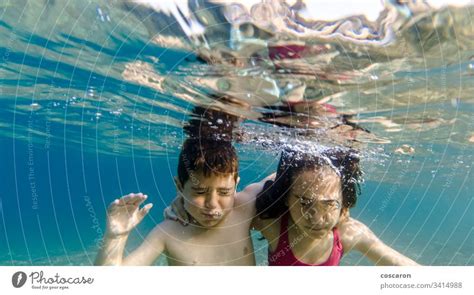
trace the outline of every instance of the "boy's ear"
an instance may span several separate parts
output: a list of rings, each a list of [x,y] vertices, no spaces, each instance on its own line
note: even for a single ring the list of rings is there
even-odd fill
[[[175,185],[177,190],[182,193],[184,189],[183,186],[177,176],[175,176],[174,179]]]
[[[240,181],[240,176],[238,176],[236,180],[235,187],[236,191],[238,186],[238,185]]]

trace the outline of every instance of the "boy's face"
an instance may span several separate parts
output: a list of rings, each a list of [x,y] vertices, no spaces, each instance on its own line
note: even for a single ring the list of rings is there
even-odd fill
[[[183,194],[184,200],[184,206],[187,212],[202,226],[208,228],[213,227],[220,223],[233,209],[235,193],[238,180],[235,180],[235,174],[212,174],[209,176],[205,176],[200,172],[192,172],[187,182],[182,186],[177,180],[177,189]]]

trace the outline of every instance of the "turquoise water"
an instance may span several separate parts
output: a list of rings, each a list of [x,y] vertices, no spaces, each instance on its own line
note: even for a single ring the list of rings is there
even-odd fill
[[[404,24],[392,40],[370,46],[340,37],[313,37],[307,44],[326,45],[330,52],[306,58],[302,64],[285,65],[292,71],[276,71],[271,61],[257,62],[228,44],[229,36],[221,36],[230,29],[218,6],[207,5],[197,19],[201,21],[204,14],[208,19],[207,45],[189,42],[184,46],[164,46],[155,36],[179,36],[178,40],[187,40],[172,17],[143,11],[140,18],[136,9],[119,5],[121,1],[56,1],[28,3],[4,1],[0,5],[0,175],[0,265],[92,265],[105,225],[105,209],[112,200],[127,193],[140,191],[148,194],[155,206],[131,237],[127,250],[135,248],[151,228],[162,220],[162,210],[176,196],[173,182],[180,145],[185,137],[182,131],[194,106],[214,103],[212,93],[227,93],[241,103],[217,102],[231,112],[244,117],[239,129],[242,137],[236,144],[240,159],[241,188],[273,172],[277,164],[277,150],[283,145],[299,146],[304,149],[322,146],[347,146],[355,138],[344,132],[326,133],[339,119],[332,114],[296,113],[297,119],[319,121],[315,128],[275,125],[261,119],[264,113],[282,114],[267,107],[294,99],[294,90],[304,84],[304,100],[327,103],[370,132],[356,135],[356,147],[361,150],[365,179],[357,206],[351,212],[352,216],[364,222],[387,244],[422,264],[431,265],[474,265],[474,221],[472,167],[474,154],[473,37],[472,7],[441,9]],[[244,65],[229,65],[225,59],[212,64],[200,60],[205,46],[218,52],[226,50],[242,57]],[[255,231],[254,238],[258,265],[266,264],[266,244]],[[368,261],[354,253],[343,259],[342,265],[371,265]],[[261,29],[253,38],[270,42]],[[372,41],[379,42],[387,36],[375,36]],[[264,25],[255,22],[254,32]],[[308,64],[313,72],[306,74]],[[166,264],[162,258],[157,264]]]

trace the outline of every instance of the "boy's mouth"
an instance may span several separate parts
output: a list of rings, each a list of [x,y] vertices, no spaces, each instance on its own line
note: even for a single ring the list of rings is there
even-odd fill
[[[210,219],[219,219],[222,215],[222,213],[220,212],[203,212],[201,213],[205,218]]]

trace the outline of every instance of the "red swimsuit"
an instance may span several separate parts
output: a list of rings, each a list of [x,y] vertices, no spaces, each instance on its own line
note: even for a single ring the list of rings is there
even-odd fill
[[[343,254],[343,249],[342,244],[340,240],[339,235],[337,228],[334,228],[333,231],[334,241],[332,251],[327,261],[323,263],[319,264],[307,264],[300,261],[295,257],[292,251],[289,243],[288,232],[288,222],[289,214],[285,214],[282,218],[280,229],[280,235],[277,248],[273,253],[269,248],[269,253],[268,258],[269,266],[338,266]]]

